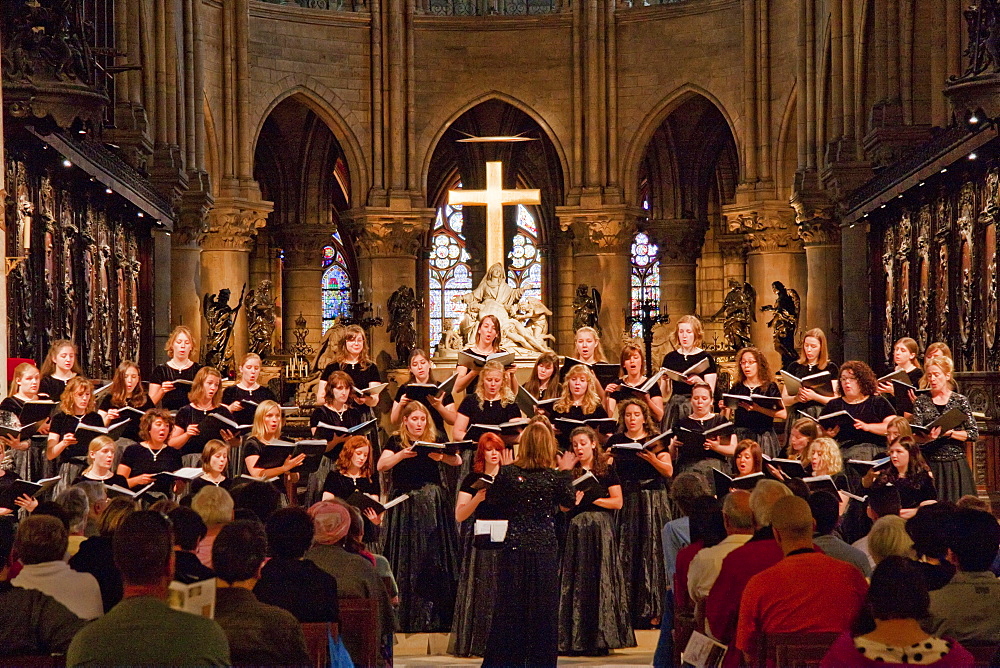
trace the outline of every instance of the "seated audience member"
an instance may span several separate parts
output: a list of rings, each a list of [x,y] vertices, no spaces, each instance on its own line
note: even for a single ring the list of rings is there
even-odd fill
[[[793,495],[787,486],[774,480],[761,480],[755,487],[750,496],[750,505],[754,521],[754,534],[748,542],[732,551],[723,561],[717,578],[705,602],[706,627],[716,639],[725,644],[732,643],[735,638],[740,604],[740,597],[749,580],[758,573],[778,563],[784,557],[781,548],[775,540],[772,531],[772,508],[778,500]]]
[[[231,663],[226,635],[216,622],[193,614],[172,610],[167,604],[168,587],[173,575],[173,542],[169,521],[158,513],[150,511],[139,511],[127,516],[115,533],[113,541],[114,561],[122,575],[124,586],[124,598],[110,612],[82,629],[73,640],[66,655],[67,666],[156,665],[198,665],[227,666]]]
[[[813,539],[814,544],[821,549],[824,554],[855,566],[865,577],[869,577],[871,573],[871,568],[867,555],[848,544],[833,534],[839,519],[839,500],[831,493],[823,491],[814,493],[809,496],[808,501],[812,514],[816,522],[816,533]]]
[[[925,630],[935,635],[946,636],[964,643],[993,644],[1000,643],[1000,580],[989,570],[1000,546],[1000,526],[992,515],[982,511],[959,509],[949,518],[947,558],[958,570],[948,584],[930,594],[929,616],[924,624]]]
[[[905,528],[906,520],[899,516],[893,515],[888,515],[876,521],[868,536],[869,540],[868,545],[871,557],[876,565],[889,556],[899,556],[910,559],[914,556],[912,540],[907,533]]]
[[[10,558],[15,536],[14,524],[9,518],[0,519],[0,657],[11,657],[65,653],[73,637],[85,623],[79,617],[53,598],[35,589],[26,589],[12,585],[8,579]]]
[[[951,515],[956,509],[954,505],[948,502],[938,502],[938,503],[920,507],[915,515],[906,522],[906,530],[913,542],[913,548],[918,569],[922,571],[929,591],[935,591],[949,582],[956,572],[955,568],[947,559],[947,525]]]
[[[899,494],[894,486],[881,486],[871,488],[868,495],[866,506],[867,517],[874,523],[880,518],[890,515],[900,515],[901,505]],[[862,551],[868,557],[871,569],[875,566],[868,545],[870,536],[866,535],[852,543],[852,546]]]
[[[207,527],[207,534],[200,541],[195,553],[201,562],[208,568],[213,568],[212,559],[212,543],[224,525],[234,520],[234,504],[233,499],[227,491],[220,487],[211,486],[202,489],[192,499],[191,508],[200,515]]]
[[[123,585],[121,575],[114,563],[113,552],[113,535],[127,516],[139,509],[134,501],[123,497],[117,497],[109,502],[100,517],[97,525],[98,535],[89,538],[82,543],[78,552],[69,561],[70,567],[77,572],[89,573],[96,578],[100,587],[104,611],[107,612],[122,599]]]
[[[666,523],[661,530],[661,540],[663,544],[665,579],[664,599],[660,626],[661,630],[654,658],[654,664],[660,665],[673,660],[674,649],[672,632],[674,595],[672,589],[677,567],[677,559],[679,552],[691,543],[690,513],[695,499],[711,496],[707,480],[698,472],[685,472],[677,475],[673,480],[670,491],[670,498],[680,516]]]
[[[675,573],[672,585],[674,594],[675,615],[685,611],[690,614],[694,612],[694,603],[691,599],[688,591],[689,571],[693,559],[702,549],[716,546],[728,537],[722,511],[722,504],[714,496],[703,496],[692,500],[687,517],[689,521],[691,543],[682,548],[676,555]]]
[[[868,667],[882,666],[897,667],[916,665],[943,667],[948,666],[974,666],[974,657],[957,642],[930,635],[921,628],[919,621],[928,614],[929,596],[921,571],[916,562],[897,556],[887,556],[874,570],[866,598],[866,610],[874,620],[874,630],[854,637],[848,632],[836,640],[822,660],[820,668],[839,668],[843,666]]]
[[[374,599],[377,603],[377,622],[376,637],[381,639],[385,633],[391,633],[396,627],[388,595],[372,562],[360,555],[344,550],[344,542],[349,539],[349,534],[352,528],[352,517],[346,505],[333,500],[317,502],[307,510],[314,523],[313,544],[304,557],[312,561],[323,570],[336,578],[339,599],[354,598]],[[344,643],[351,655],[358,658],[361,650],[350,637],[345,637]]]
[[[267,540],[263,525],[253,520],[236,520],[222,527],[212,547],[212,559],[217,578],[217,587],[214,619],[223,629],[229,639],[230,657],[235,665],[279,665],[302,666],[309,663],[303,632],[296,618],[286,610],[259,601],[252,591],[267,555]]]
[[[233,501],[235,516],[240,519],[256,519],[263,524],[272,513],[277,510],[281,504],[282,494],[274,484],[260,481],[247,481],[233,486],[229,491]]]
[[[723,561],[727,555],[737,548],[743,545],[752,538],[754,531],[753,515],[750,506],[750,493],[743,490],[737,490],[726,495],[723,503],[722,514],[727,536],[717,545],[700,550],[692,560],[688,572],[687,587],[689,595],[696,606],[705,601],[718,575]]]
[[[961,509],[969,509],[978,510],[990,513],[992,512],[989,500],[978,498],[980,497],[970,494],[961,496],[955,503],[955,506]]]
[[[67,528],[57,519],[50,516],[31,516],[20,523],[15,540],[15,553],[23,565],[21,571],[12,581],[12,585],[28,589],[35,589],[53,597],[82,619],[87,620],[95,619],[103,614],[103,608],[100,588],[96,579],[90,574],[76,572],[64,561],[68,540]]]
[[[289,610],[301,623],[322,622],[339,622],[337,580],[304,556],[312,543],[314,535],[313,521],[305,510],[299,507],[288,507],[272,513],[265,524],[271,557],[261,570],[261,575],[254,588],[254,593],[260,601]]]
[[[174,580],[183,583],[190,583],[197,582],[215,577],[214,571],[201,563],[196,554],[198,544],[207,534],[208,530],[207,526],[199,514],[190,508],[180,506],[167,513],[172,523],[175,561]]]
[[[73,486],[84,491],[88,498],[88,512],[87,525],[83,534],[88,538],[98,535],[98,529],[97,527],[100,516],[109,503],[109,499],[107,495],[105,484],[97,481],[84,481],[76,484]]]
[[[76,554],[81,543],[86,539],[85,532],[89,515],[89,500],[87,494],[83,490],[75,486],[66,489],[57,496],[56,501],[68,514],[70,523],[69,529],[67,555],[71,557]]]
[[[761,636],[767,634],[847,631],[863,605],[867,591],[866,580],[855,567],[816,551],[813,544],[815,525],[807,501],[794,496],[778,500],[773,506],[772,525],[774,536],[784,555],[778,563],[762,571],[750,579],[741,597],[735,646],[744,653],[750,665],[758,665]]]

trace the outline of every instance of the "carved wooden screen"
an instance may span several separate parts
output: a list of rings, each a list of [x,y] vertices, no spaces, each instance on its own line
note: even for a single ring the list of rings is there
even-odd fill
[[[149,255],[149,231],[90,183],[62,179],[32,167],[30,162],[12,156],[6,163],[8,189],[7,214],[7,256],[28,258],[7,275],[10,356],[42,360],[51,341],[65,337],[77,343],[85,373],[92,378],[109,378],[121,360],[139,360],[142,342],[148,340],[153,306],[142,286],[149,282],[143,271],[143,258]]]
[[[904,336],[913,336],[922,348],[934,341],[943,341],[951,347],[958,371],[988,371],[1000,368],[1000,323],[998,319],[997,269],[998,259],[997,225],[1000,220],[1000,165],[985,165],[979,170],[970,170],[951,183],[873,215],[873,256],[882,266],[882,271],[873,271],[873,313],[885,313],[885,321],[872,329],[872,351],[885,359],[872,361],[887,367],[894,340]]]

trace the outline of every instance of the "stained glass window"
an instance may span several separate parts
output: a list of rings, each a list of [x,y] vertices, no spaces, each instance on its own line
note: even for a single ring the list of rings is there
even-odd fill
[[[652,300],[657,306],[654,310],[654,315],[658,314],[658,306],[660,302],[660,278],[658,256],[658,246],[650,242],[648,235],[640,231],[635,237],[631,249],[631,309],[633,317],[640,317],[640,305],[643,300]],[[642,337],[642,327],[637,323],[633,323],[631,330],[633,337]]]
[[[351,281],[341,247],[339,233],[335,233],[331,244],[324,247],[322,253],[322,265],[325,269],[322,276],[322,329],[324,334],[332,325],[336,317],[348,315],[351,296]]]
[[[462,233],[464,220],[461,206],[446,205],[439,208],[434,225],[429,256],[429,340],[432,348],[439,344],[443,330],[455,324],[461,319],[467,308],[466,303],[452,303],[453,297],[470,292],[473,287],[471,273],[468,263],[470,257],[466,249],[466,240]],[[460,182],[456,187],[462,187]],[[445,322],[447,318],[451,324]]]
[[[508,283],[515,288],[525,288],[524,298],[532,297],[542,300],[542,261],[541,252],[538,246],[538,228],[534,217],[525,205],[517,205],[517,232],[513,238],[511,249],[507,256],[508,262]]]

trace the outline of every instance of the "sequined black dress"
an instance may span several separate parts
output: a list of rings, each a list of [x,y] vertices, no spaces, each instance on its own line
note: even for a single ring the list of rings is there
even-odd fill
[[[483,666],[556,666],[558,651],[558,635],[559,567],[554,518],[558,507],[572,507],[575,501],[569,474],[548,469],[524,469],[512,465],[502,467],[486,498],[498,506],[509,521],[507,536],[500,555],[498,582],[503,583],[503,590],[498,593]]]

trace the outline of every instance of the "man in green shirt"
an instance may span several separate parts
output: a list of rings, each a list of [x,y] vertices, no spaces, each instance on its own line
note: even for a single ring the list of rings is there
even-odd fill
[[[143,511],[131,514],[116,532],[113,540],[114,561],[122,575],[124,586],[124,598],[102,617],[85,627],[74,637],[67,654],[67,666],[162,665],[200,665],[225,666],[231,664],[227,637],[218,624],[212,620],[170,609],[166,602],[174,567],[172,531],[168,520],[157,512]]]

